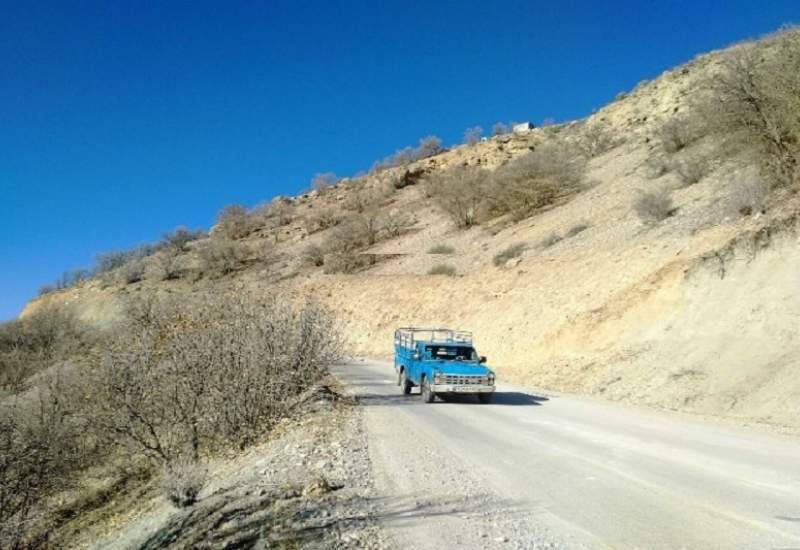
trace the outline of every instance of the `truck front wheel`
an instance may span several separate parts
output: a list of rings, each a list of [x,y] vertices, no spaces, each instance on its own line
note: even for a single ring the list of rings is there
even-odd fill
[[[412,387],[411,382],[407,379],[405,369],[400,374],[400,384],[402,393],[407,395],[411,393],[411,389]]]
[[[423,402],[428,403],[432,403],[435,401],[436,395],[432,390],[430,383],[427,378],[423,378],[421,391]]]

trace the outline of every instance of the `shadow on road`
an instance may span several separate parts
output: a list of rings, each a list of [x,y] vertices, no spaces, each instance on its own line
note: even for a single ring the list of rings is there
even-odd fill
[[[422,403],[420,395],[415,389],[411,395],[402,395],[398,390],[398,394],[360,393],[356,394],[356,398],[360,404],[367,406],[393,406],[430,405]],[[539,406],[548,401],[548,397],[518,392],[498,392],[494,394],[491,404],[481,406]],[[456,395],[440,396],[435,405],[462,404],[478,405],[477,398],[473,395]],[[361,387],[369,386],[368,384]]]

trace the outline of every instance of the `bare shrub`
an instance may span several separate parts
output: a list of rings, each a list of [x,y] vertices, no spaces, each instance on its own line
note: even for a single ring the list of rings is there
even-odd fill
[[[498,267],[506,264],[511,259],[520,257],[526,249],[526,243],[515,243],[496,254],[493,258],[493,264]]]
[[[23,398],[15,397],[0,404],[0,537],[5,547],[16,548],[39,547],[42,541],[37,540],[37,508],[44,498],[67,487],[73,471],[82,466],[90,451],[90,442],[84,437],[85,425],[74,407],[81,402],[77,392],[71,392],[57,371],[41,383],[37,389]]]
[[[275,228],[284,226],[288,224],[294,219],[295,213],[295,208],[292,201],[288,198],[279,196],[274,198],[271,202],[257,206],[249,215],[256,220],[255,224],[258,226]]]
[[[707,97],[698,110],[710,130],[725,138],[725,144],[732,150],[742,150],[752,155],[772,185],[792,185],[800,181],[800,119],[797,115],[800,110],[800,29],[792,27],[759,43],[740,45],[726,52],[722,59],[722,69],[710,77]]]
[[[565,238],[571,238],[581,233],[590,227],[586,222],[580,222],[571,227],[565,234]]]
[[[459,227],[466,228],[473,226],[479,221],[480,210],[485,194],[484,186],[489,177],[489,173],[483,169],[473,168],[462,166],[456,166],[429,178],[426,189],[429,195],[435,199],[440,208],[446,212],[454,223]]]
[[[313,243],[304,249],[302,256],[302,264],[315,267],[320,267],[325,264],[324,257],[325,253],[322,247]]]
[[[733,216],[748,216],[758,212],[764,211],[770,190],[768,185],[760,175],[757,170],[751,168],[742,171],[736,175],[728,185],[726,203],[729,214]]]
[[[577,143],[587,157],[595,157],[605,153],[621,144],[621,139],[615,137],[607,126],[600,122],[596,122],[589,124],[585,124],[581,127]]]
[[[305,216],[304,222],[307,234],[312,234],[332,227],[338,224],[341,220],[340,216],[331,208],[323,208],[325,207],[315,210],[311,213]]]
[[[652,191],[641,193],[634,203],[634,208],[640,219],[646,223],[656,223],[662,221],[673,214],[673,203],[670,194],[664,189],[659,191]]]
[[[709,159],[698,153],[686,155],[682,158],[677,160],[672,163],[674,171],[684,186],[694,185],[703,179],[709,171]]]
[[[396,210],[383,214],[380,221],[382,228],[384,238],[392,238],[397,237],[403,234],[414,224],[414,220],[410,215],[398,210]]]
[[[546,143],[531,152],[519,157],[500,167],[494,172],[484,193],[490,215],[501,215],[510,213],[513,219],[520,220],[528,217],[543,207],[552,204],[577,192],[581,186],[586,166],[585,159],[575,148],[562,143]]]
[[[242,238],[250,234],[256,228],[253,220],[244,206],[238,205],[229,205],[222,210],[219,215],[214,230],[215,234],[222,237],[233,240]]]
[[[245,293],[218,295],[204,293],[193,297],[167,298],[153,302],[131,317],[130,324],[109,344],[98,372],[98,391],[101,396],[97,421],[107,433],[116,434],[116,442],[135,453],[146,456],[161,464],[172,464],[181,459],[197,460],[203,452],[232,444],[242,448],[251,444],[291,410],[293,397],[318,381],[341,352],[339,332],[328,310],[312,302],[296,306],[276,297],[262,297]]]
[[[180,226],[171,232],[164,234],[159,244],[157,245],[159,249],[170,249],[179,252],[186,252],[188,244],[206,236],[205,232],[201,230],[190,230],[184,226]]]
[[[511,133],[512,129],[511,125],[501,122],[496,122],[492,127],[492,136],[496,136],[505,135]]]
[[[249,250],[244,244],[225,239],[215,238],[210,238],[205,241],[201,247],[198,247],[198,252],[202,267],[201,271],[205,274],[211,277],[221,277],[241,269],[246,263],[249,252]]]
[[[449,245],[443,244],[438,244],[430,247],[427,251],[428,254],[451,254],[455,252],[455,248]]]
[[[673,154],[679,152],[692,142],[697,136],[697,130],[694,126],[689,118],[684,116],[676,116],[669,119],[660,126],[657,131],[657,139],[666,153]]]
[[[92,344],[93,338],[71,308],[60,305],[50,305],[37,310],[25,318],[0,324],[0,388],[14,392],[20,391],[28,378],[57,360],[63,360],[76,353],[84,351]]]
[[[178,508],[185,508],[196,503],[200,492],[206,482],[207,470],[195,460],[186,458],[179,458],[165,463],[162,468],[161,479],[161,488],[167,498]]]
[[[658,178],[668,173],[671,168],[671,163],[666,160],[663,156],[650,156],[645,162],[645,174],[647,178],[654,179]]]
[[[334,274],[341,273],[348,274],[367,269],[375,265],[379,259],[378,255],[353,252],[347,253],[336,253],[326,254],[324,258],[324,263],[323,272],[327,274]]]
[[[183,273],[182,265],[181,265],[179,253],[180,248],[171,246],[164,249],[154,256],[154,260],[151,264],[151,275],[158,280],[165,281],[179,279]]]
[[[431,275],[436,275],[455,276],[456,272],[456,268],[449,264],[437,264],[429,269],[428,274]]]
[[[444,151],[441,139],[435,136],[427,136],[419,140],[419,144],[416,148],[408,147],[397,151],[390,156],[375,162],[370,171],[374,173],[385,169],[403,165],[436,155]]]
[[[539,248],[544,249],[548,248],[554,245],[564,239],[557,232],[552,232],[539,243]]]
[[[477,126],[466,129],[464,133],[464,143],[471,145],[473,145],[479,142],[483,131],[482,127]]]
[[[314,175],[311,181],[311,186],[313,190],[319,191],[323,191],[337,184],[340,178],[339,178],[332,172],[327,172],[323,173],[318,173]]]
[[[144,279],[145,271],[145,264],[143,260],[136,258],[138,259],[133,259],[125,263],[122,267],[117,270],[119,281],[123,284],[131,284],[142,281]]]

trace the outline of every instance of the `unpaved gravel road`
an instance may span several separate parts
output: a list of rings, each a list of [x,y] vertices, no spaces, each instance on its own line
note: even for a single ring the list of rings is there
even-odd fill
[[[504,548],[733,549],[800,549],[800,443],[799,439],[709,423],[692,418],[569,396],[542,396],[500,384],[494,405],[480,405],[466,398],[458,402],[423,404],[417,394],[401,396],[391,363],[359,361],[337,367],[334,373],[362,402],[380,520],[397,547],[410,549],[445,548]]]

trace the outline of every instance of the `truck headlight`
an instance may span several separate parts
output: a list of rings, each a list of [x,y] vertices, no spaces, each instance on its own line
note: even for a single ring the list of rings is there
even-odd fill
[[[495,377],[494,373],[489,373],[487,377],[488,383],[490,385],[494,385],[495,381]]]
[[[443,382],[443,377],[442,373],[438,372],[435,372],[434,375],[434,382],[435,384],[439,384]]]

